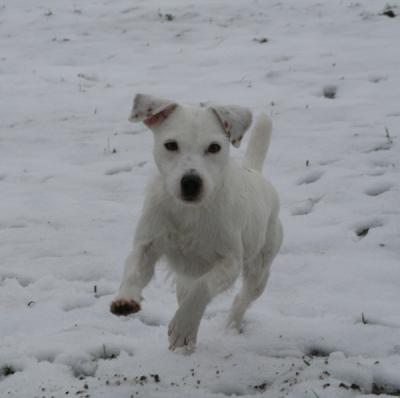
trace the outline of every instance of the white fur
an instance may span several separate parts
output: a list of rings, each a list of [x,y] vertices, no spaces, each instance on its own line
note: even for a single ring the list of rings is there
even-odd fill
[[[256,124],[246,154],[243,167],[236,165],[229,155],[230,147],[229,142],[238,146],[243,135],[251,122],[251,114],[247,109],[239,107],[195,106],[186,106],[144,95],[137,95],[130,119],[134,121],[144,121],[154,132],[154,156],[159,172],[150,185],[136,232],[133,249],[126,261],[124,274],[118,295],[112,305],[135,302],[139,305],[142,300],[142,291],[152,278],[155,264],[161,256],[165,256],[172,270],[176,273],[178,309],[169,326],[169,343],[172,350],[178,347],[194,348],[200,323],[206,307],[215,296],[232,286],[241,273],[243,277],[241,290],[235,298],[228,320],[228,324],[239,329],[245,312],[251,303],[261,295],[266,285],[271,264],[281,245],[283,235],[280,221],[278,217],[279,205],[277,193],[271,184],[262,177],[261,170],[270,139],[272,125],[267,115],[262,115]],[[182,176],[189,172],[195,172],[203,181],[203,189],[198,202],[187,202],[182,199],[180,184]],[[164,143],[169,140],[178,142],[179,150],[174,152],[165,150]],[[222,147],[219,153],[206,153],[210,143],[217,143]]]

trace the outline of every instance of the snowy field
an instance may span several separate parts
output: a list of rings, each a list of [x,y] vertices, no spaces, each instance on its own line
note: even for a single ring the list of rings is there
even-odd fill
[[[333,397],[400,396],[400,24],[400,1],[391,2],[394,18],[382,14],[386,1],[244,0],[218,1],[92,0],[88,1],[2,0],[0,8],[0,397],[30,398],[37,397],[199,397],[249,396],[306,398]],[[264,171],[280,191],[285,242],[274,264],[266,292],[247,313],[243,335],[224,330],[224,322],[235,291],[219,296],[208,308],[200,329],[198,349],[188,357],[168,351],[167,326],[176,308],[174,281],[163,264],[146,292],[141,314],[122,319],[109,313],[109,304],[117,288],[142,204],[146,180],[155,170],[151,154],[152,136],[144,127],[127,122],[133,96],[139,91],[193,103],[205,100],[246,105],[256,113],[267,111],[274,121],[273,141]],[[241,159],[245,145],[233,154]]]

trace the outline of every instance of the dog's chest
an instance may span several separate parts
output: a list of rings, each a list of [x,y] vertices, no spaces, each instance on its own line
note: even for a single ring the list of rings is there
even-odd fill
[[[218,223],[211,219],[207,218],[202,219],[200,217],[189,222],[170,222],[168,226],[165,245],[165,251],[169,264],[176,272],[190,276],[199,276],[210,270],[220,257],[221,247],[227,232],[225,226]]]

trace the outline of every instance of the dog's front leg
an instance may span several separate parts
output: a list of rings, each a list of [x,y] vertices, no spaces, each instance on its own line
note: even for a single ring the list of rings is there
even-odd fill
[[[110,311],[116,315],[123,315],[125,316],[140,311],[140,304],[142,300],[142,291],[144,288],[150,281],[154,273],[155,264],[159,257],[159,254],[155,247],[154,242],[136,242],[132,251],[126,259],[124,272],[118,295],[111,304]]]
[[[185,347],[191,350],[195,347],[199,327],[201,319],[208,304],[214,297],[228,288],[235,282],[240,272],[240,262],[235,258],[223,258],[217,262],[213,268],[201,277],[194,283],[192,288],[187,294],[176,312],[174,317],[170,323],[168,333],[169,337],[170,349],[173,350],[179,347]]]

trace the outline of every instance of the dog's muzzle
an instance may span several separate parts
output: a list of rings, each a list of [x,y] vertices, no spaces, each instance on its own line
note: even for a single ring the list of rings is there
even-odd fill
[[[183,200],[188,201],[196,201],[200,198],[202,191],[203,186],[203,182],[201,178],[196,174],[188,174],[183,176],[180,183],[181,187],[181,195]]]

